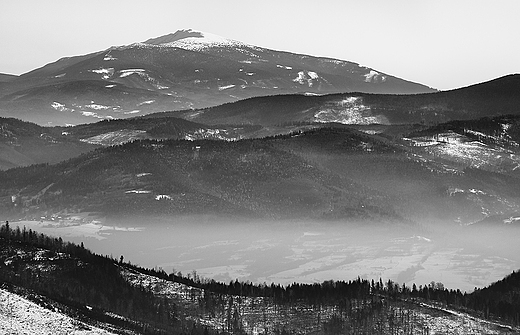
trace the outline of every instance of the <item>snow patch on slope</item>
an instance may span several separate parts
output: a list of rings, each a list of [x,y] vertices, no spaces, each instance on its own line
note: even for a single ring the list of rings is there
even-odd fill
[[[155,196],[155,200],[159,201],[160,200],[173,200],[173,198],[172,197],[168,195],[160,194]]]
[[[457,162],[475,168],[482,168],[494,171],[513,171],[520,168],[520,156],[510,150],[500,147],[490,146],[481,142],[472,140],[466,136],[451,131],[444,133],[440,133],[434,136],[420,137],[409,139],[411,145],[417,147],[423,147],[429,153],[442,158]],[[468,131],[471,135],[482,134],[474,131]]]
[[[77,335],[116,334],[74,319],[61,313],[56,309],[53,311],[40,306],[16,294],[0,289],[0,334],[32,334],[36,335],[51,334],[72,334]]]
[[[106,110],[111,108],[111,107],[98,104],[92,103],[88,105],[85,105],[84,107],[96,110]]]
[[[104,118],[106,117],[101,116],[94,112],[88,111],[81,111],[81,113],[83,116],[92,117],[100,119],[106,119]],[[106,118],[112,118],[113,117],[107,116]]]
[[[310,79],[311,79],[315,80],[319,78],[318,74],[317,73],[312,71],[308,71],[307,73]]]
[[[58,111],[63,112],[72,112],[75,110],[70,108],[65,107],[65,105],[61,103],[54,101],[55,102],[51,103],[51,107]]]
[[[389,121],[383,115],[372,115],[370,108],[364,105],[361,97],[346,97],[346,98],[325,109],[318,111],[314,116],[314,121],[316,122],[327,123],[332,122],[346,124],[389,124]]]
[[[106,146],[118,145],[135,140],[139,139],[143,139],[147,138],[146,131],[142,130],[137,130],[124,129],[116,131],[110,132],[98,135],[84,139],[79,140],[90,144]]]
[[[119,78],[124,78],[134,74],[137,75],[143,79],[151,84],[158,89],[167,89],[170,87],[162,85],[158,82],[158,80],[152,77],[147,73],[145,69],[139,69],[135,68],[137,69],[128,69],[120,70],[119,73]]]
[[[107,80],[111,78],[113,76],[114,72],[114,68],[101,68],[97,69],[93,69],[88,71],[102,75],[102,79]]]
[[[382,75],[378,72],[373,70],[369,70],[371,71],[363,76],[365,76],[365,82],[373,82],[371,83],[378,82],[385,82],[387,78],[386,76]]]
[[[110,54],[110,52],[106,54],[105,55],[103,60],[106,61],[113,61],[118,59],[114,57]]]
[[[313,80],[316,80],[320,78],[318,74],[316,72],[310,71],[304,72],[306,71],[299,71],[297,77],[293,79],[293,82],[296,82],[302,85],[306,84],[306,82],[309,87],[312,87],[314,84]]]

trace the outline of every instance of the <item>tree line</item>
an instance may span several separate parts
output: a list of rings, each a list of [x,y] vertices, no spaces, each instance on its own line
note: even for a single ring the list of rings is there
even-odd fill
[[[478,289],[471,293],[445,288],[443,284],[434,282],[424,285],[401,285],[390,280],[371,280],[359,278],[347,281],[327,281],[312,284],[294,283],[288,285],[251,283],[236,280],[226,283],[200,277],[194,272],[186,276],[179,272],[169,274],[159,268],[151,269],[143,268],[120,259],[98,255],[79,245],[17,227],[13,229],[8,222],[0,227],[0,280],[4,283],[26,287],[57,301],[75,306],[87,314],[97,313],[98,320],[107,317],[103,310],[108,310],[132,320],[131,327],[144,333],[202,333],[215,332],[199,325],[189,318],[190,312],[173,300],[156,294],[150,289],[129,284],[121,275],[121,266],[148,275],[200,289],[203,293],[194,298],[198,313],[225,314],[227,328],[219,331],[230,333],[244,333],[242,320],[249,314],[243,312],[245,305],[240,303],[245,297],[262,305],[265,310],[272,308],[280,314],[294,315],[294,311],[307,306],[319,322],[322,332],[329,334],[354,331],[355,327],[366,329],[367,333],[382,334],[392,327],[411,329],[417,322],[411,306],[419,301],[447,306],[486,318],[497,318],[514,325],[519,325],[520,299],[520,272],[514,272],[506,278],[483,289]],[[44,252],[53,271],[46,271],[45,266],[34,266],[38,252]],[[19,249],[31,257],[17,259]],[[278,333],[291,333],[290,329],[279,326]],[[86,305],[96,307],[93,311],[85,310]],[[319,319],[320,313],[326,315],[325,310],[330,317]],[[248,310],[250,314],[263,308],[252,309]]]

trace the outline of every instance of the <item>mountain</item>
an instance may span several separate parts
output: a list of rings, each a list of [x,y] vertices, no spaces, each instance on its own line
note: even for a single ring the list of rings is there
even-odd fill
[[[19,76],[0,86],[0,115],[13,117],[45,125],[60,125],[85,123],[108,118],[124,118],[162,111],[207,107],[251,97],[306,92],[316,94],[335,93],[353,91],[377,93],[414,93],[435,92],[431,88],[404,80],[349,61],[309,56],[272,50],[192,30],[182,30],[175,33],[129,45],[116,47],[86,55],[64,58]]]
[[[15,75],[0,73],[0,83],[4,83],[12,81],[18,77]]]
[[[510,75],[487,82],[451,91],[424,94],[404,95],[392,95],[349,93],[312,96],[299,94],[249,98],[240,101],[202,109],[154,113],[139,117],[83,124],[73,127],[40,128],[32,134],[36,136],[46,133],[53,133],[54,139],[82,142],[99,145],[115,145],[138,139],[211,139],[232,140],[272,136],[327,126],[332,123],[344,124],[371,133],[390,131],[392,140],[399,139],[403,136],[434,136],[451,131],[458,133],[455,137],[445,133],[443,138],[456,142],[468,136],[481,142],[514,148],[515,143],[520,143],[518,125],[520,97],[517,93],[520,89],[520,75]],[[41,155],[39,160],[23,158],[13,151],[14,146],[18,152],[25,150],[22,143],[14,142],[0,154],[0,159],[7,161],[0,168],[6,168],[42,162],[50,163],[60,161],[59,157],[49,154],[44,150],[36,152]],[[478,166],[500,166],[508,162],[515,164],[515,155],[504,161],[505,155],[498,155],[485,164],[479,162]],[[430,152],[446,156],[446,144],[436,140],[437,146],[432,146]],[[470,157],[453,158],[460,163],[477,166]],[[438,124],[421,134],[413,131]],[[412,140],[408,145],[415,145],[428,142]],[[484,148],[479,146],[480,156],[484,157]],[[489,139],[475,135],[484,132]],[[504,147],[498,151],[511,150]],[[71,158],[70,154],[62,158]]]
[[[384,94],[349,93],[318,96],[298,95],[289,95],[257,97],[209,108],[163,113],[146,116],[151,117],[158,116],[163,117],[168,115],[184,118],[191,121],[212,125],[225,124],[234,124],[238,125],[249,124],[268,126],[299,122],[316,122],[320,123],[334,122],[346,124],[403,124],[412,123],[432,124],[456,120],[465,120],[509,114],[520,116],[520,74],[506,76],[490,81],[455,90],[423,94],[400,95]]]
[[[345,220],[349,222],[385,223],[442,222],[470,223],[492,215],[505,215],[519,212],[519,176],[516,169],[517,155],[512,153],[514,163],[488,169],[452,161],[429,152],[422,146],[413,146],[402,140],[392,141],[386,133],[372,135],[342,126],[320,128],[267,138],[232,141],[198,140],[142,140],[97,150],[55,165],[42,165],[0,172],[0,213],[7,217],[66,216],[73,212],[90,212],[102,217],[175,217],[198,214],[248,218],[282,219]]]

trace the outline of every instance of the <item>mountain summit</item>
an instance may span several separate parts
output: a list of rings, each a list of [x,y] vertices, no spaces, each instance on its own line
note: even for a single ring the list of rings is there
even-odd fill
[[[332,93],[355,92],[404,94],[434,92],[431,88],[401,79],[349,61],[284,52],[255,46],[214,35],[188,29],[133,44],[111,48],[85,55],[64,58],[12,79],[0,86],[0,116],[13,117],[41,124],[57,125],[87,123],[102,119],[125,118],[156,112],[202,108],[254,97],[297,93],[319,95]]]
[[[248,48],[258,49],[253,46],[234,40],[222,37],[214,34],[187,29],[185,30],[179,30],[174,33],[146,40],[144,44],[154,45],[168,47],[174,47],[192,51],[203,51],[209,48],[227,48],[236,49],[245,47]]]
[[[149,44],[153,44],[157,45],[162,44],[175,42],[182,39],[189,38],[204,38],[204,34],[198,31],[194,31],[191,29],[187,29],[185,30],[179,30],[174,33],[172,33],[155,38],[149,39],[142,43]]]
[[[148,44],[159,45],[165,45],[176,46],[184,44],[205,44],[212,45],[210,44],[220,45],[224,44],[233,45],[241,44],[244,45],[243,43],[225,38],[220,36],[208,33],[197,31],[190,29],[184,30],[179,30],[174,33],[172,33],[155,38],[149,39],[142,43]]]

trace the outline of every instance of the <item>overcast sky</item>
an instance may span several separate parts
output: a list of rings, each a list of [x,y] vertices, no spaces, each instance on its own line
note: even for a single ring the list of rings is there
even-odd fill
[[[469,85],[513,73],[520,73],[520,0],[303,0],[146,0],[0,0],[0,73],[22,74],[65,56],[79,55],[102,50],[114,45],[124,45],[167,34],[180,29],[194,29],[268,48],[353,61],[385,73],[440,89],[450,89]]]

